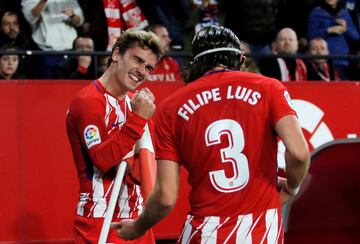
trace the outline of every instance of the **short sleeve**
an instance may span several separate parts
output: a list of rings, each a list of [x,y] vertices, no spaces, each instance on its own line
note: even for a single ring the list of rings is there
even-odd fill
[[[289,93],[286,88],[281,82],[277,80],[273,80],[273,82],[271,82],[270,92],[267,94],[271,97],[269,97],[270,105],[270,120],[273,127],[276,123],[283,117],[287,115],[295,115],[296,117],[296,112]]]
[[[175,119],[171,115],[171,109],[165,106],[163,102],[163,106],[159,107],[157,114],[155,118],[155,147],[156,159],[162,159],[171,160],[176,162],[180,162],[178,154],[174,137],[174,133],[175,129],[173,127],[175,124]]]

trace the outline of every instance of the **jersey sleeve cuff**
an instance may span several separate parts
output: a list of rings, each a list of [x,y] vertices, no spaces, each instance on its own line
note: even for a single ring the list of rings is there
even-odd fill
[[[284,188],[284,191],[288,193],[289,195],[294,196],[299,192],[300,188],[300,186],[296,187],[297,188],[292,188],[290,187],[286,184]]]
[[[163,159],[164,160],[170,160],[175,162],[179,164],[181,164],[178,157],[173,153],[168,151],[164,151],[160,152],[156,151],[156,159],[159,160]]]
[[[126,129],[129,135],[137,139],[141,137],[144,131],[144,128],[147,122],[148,121],[135,113],[129,113],[129,116],[127,120],[124,125],[124,129]]]

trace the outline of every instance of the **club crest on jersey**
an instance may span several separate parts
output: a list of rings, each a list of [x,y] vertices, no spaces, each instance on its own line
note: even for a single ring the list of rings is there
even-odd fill
[[[295,111],[296,111],[294,105],[288,92],[289,91],[284,91],[284,96],[290,107]]]
[[[93,125],[88,125],[84,130],[84,137],[87,148],[89,149],[93,146],[101,143],[101,140],[99,130],[97,126]]]

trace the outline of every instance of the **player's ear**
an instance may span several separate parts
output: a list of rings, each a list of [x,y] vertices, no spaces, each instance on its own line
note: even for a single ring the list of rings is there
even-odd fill
[[[112,59],[112,62],[117,62],[119,60],[120,56],[119,48],[117,48],[119,47],[115,48],[112,54],[112,58],[111,56]]]
[[[240,65],[241,67],[244,63],[246,59],[246,57],[243,52],[241,52],[240,57]]]

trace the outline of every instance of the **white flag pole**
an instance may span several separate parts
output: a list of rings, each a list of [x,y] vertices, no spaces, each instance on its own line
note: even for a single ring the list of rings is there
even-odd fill
[[[98,244],[106,244],[110,227],[110,226],[113,216],[116,204],[120,191],[121,186],[124,176],[127,165],[126,161],[122,161],[118,167],[112,191],[110,198],[109,204],[107,209],[103,225],[101,231]]]

